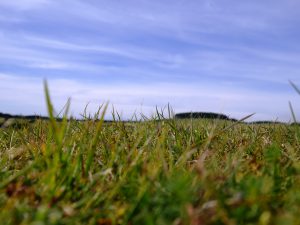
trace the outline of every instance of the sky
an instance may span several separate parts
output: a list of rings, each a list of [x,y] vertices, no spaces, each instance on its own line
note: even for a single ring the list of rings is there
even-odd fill
[[[291,121],[291,113],[287,102],[291,101],[295,112],[300,117],[300,97],[290,85],[289,80],[300,86],[300,0],[294,0],[150,0],[20,0],[16,1],[0,0],[0,112],[27,115],[31,114],[46,115],[47,111],[45,101],[43,81],[47,80],[54,105],[58,112],[71,97],[71,115],[79,117],[88,103],[88,112],[94,113],[101,103],[109,101],[111,111],[113,106],[125,120],[135,114],[151,115],[156,107],[162,108],[170,104],[175,113],[203,111],[221,113],[239,119],[252,113],[256,114],[249,120],[268,120]]]

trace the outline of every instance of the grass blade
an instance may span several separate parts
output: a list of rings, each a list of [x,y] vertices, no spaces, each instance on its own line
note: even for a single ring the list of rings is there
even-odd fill
[[[293,122],[296,123],[297,123],[297,121],[295,113],[293,109],[292,103],[289,101],[289,106],[292,116]]]
[[[300,95],[300,89],[291,81],[289,81],[289,82],[296,92]]]

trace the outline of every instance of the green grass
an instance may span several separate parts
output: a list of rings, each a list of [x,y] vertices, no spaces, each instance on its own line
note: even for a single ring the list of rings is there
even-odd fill
[[[5,119],[1,117],[0,118],[0,125],[2,125],[5,121]]]
[[[116,121],[104,124],[103,119],[106,112],[106,105],[102,106],[93,119],[83,121],[65,120],[57,122],[54,117],[54,112],[48,92],[46,92],[50,121],[38,121],[0,130],[0,218],[1,224],[96,224],[100,225],[117,224],[193,224],[300,224],[300,170],[299,127],[282,124],[269,124],[251,125],[218,120],[164,120],[162,115],[158,112],[157,118],[136,123]]]

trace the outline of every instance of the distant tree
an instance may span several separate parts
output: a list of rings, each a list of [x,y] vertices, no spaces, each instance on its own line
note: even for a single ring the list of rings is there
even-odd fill
[[[175,114],[175,118],[179,119],[196,118],[214,119],[231,120],[233,120],[229,118],[229,117],[223,114],[208,112],[184,112],[186,113],[181,113]]]

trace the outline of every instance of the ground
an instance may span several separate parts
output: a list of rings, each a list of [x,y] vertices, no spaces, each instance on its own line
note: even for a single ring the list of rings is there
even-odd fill
[[[181,224],[299,224],[300,196],[299,127],[286,124],[249,124],[220,120],[198,119],[179,120],[171,119],[155,119],[133,123],[117,121],[109,123],[103,123],[101,111],[94,119],[83,121],[73,121],[39,120],[33,123],[23,123],[19,126],[13,126],[0,130],[0,219],[7,224]]]

